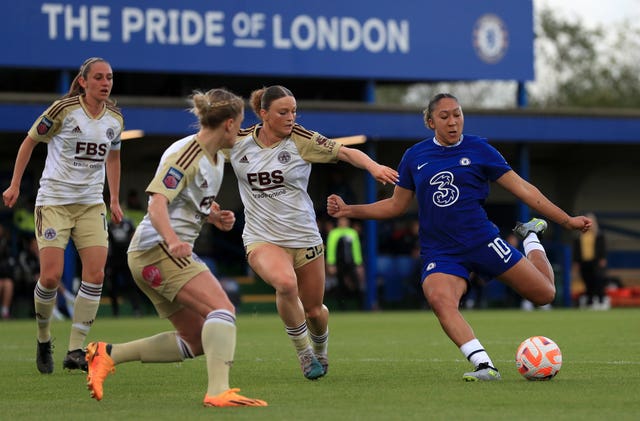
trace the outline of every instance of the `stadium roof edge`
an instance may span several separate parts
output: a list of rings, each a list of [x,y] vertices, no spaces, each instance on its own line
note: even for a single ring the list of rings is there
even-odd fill
[[[478,134],[497,142],[524,143],[565,143],[640,144],[640,110],[615,109],[480,109],[465,108],[465,133]],[[431,132],[424,127],[422,107],[401,105],[387,105],[334,101],[298,101],[298,122],[306,127],[317,130],[330,137],[339,137],[354,134],[363,134],[373,141],[392,141],[405,140],[414,141],[431,136]],[[115,97],[125,116],[126,129],[141,129],[149,136],[184,136],[191,132],[194,126],[194,116],[188,112],[189,104],[184,98],[164,97],[124,97]],[[2,93],[0,97],[0,111],[4,117],[0,122],[0,132],[25,132],[45,109],[58,95],[42,94]],[[245,126],[256,122],[253,112],[246,112]]]
[[[596,117],[640,118],[640,109],[624,108],[588,108],[570,107],[536,108],[481,108],[467,107],[463,106],[465,114],[489,115],[559,117],[565,116]],[[425,107],[421,106],[396,104],[372,104],[354,101],[321,101],[299,100],[298,105],[300,110],[350,111],[357,112],[393,112],[422,113]],[[188,103],[183,97],[142,96],[123,96],[113,95],[119,106],[128,107],[182,108]],[[40,93],[0,92],[0,104],[41,104],[44,108],[62,96],[58,94]]]

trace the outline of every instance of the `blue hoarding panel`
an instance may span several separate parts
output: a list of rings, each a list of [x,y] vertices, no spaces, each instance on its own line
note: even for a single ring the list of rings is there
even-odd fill
[[[77,68],[87,57],[100,56],[110,61],[116,71],[134,71],[311,77],[404,80],[413,81],[495,79],[531,80],[533,76],[533,0],[495,0],[491,1],[461,0],[453,4],[442,2],[408,0],[336,1],[310,2],[286,0],[268,1],[245,0],[181,1],[159,0],[155,1],[115,0],[100,3],[72,0],[61,2],[23,0],[3,6],[0,33],[4,42],[0,46],[0,67]]]

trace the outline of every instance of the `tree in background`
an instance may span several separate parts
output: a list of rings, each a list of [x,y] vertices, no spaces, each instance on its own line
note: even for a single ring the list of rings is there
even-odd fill
[[[588,27],[581,20],[569,19],[559,15],[549,8],[544,8],[537,11],[535,26],[536,36],[534,48],[535,60],[535,80],[526,83],[530,108],[567,107],[594,108],[640,108],[640,28],[636,22],[627,21],[615,27]],[[381,85],[376,92],[378,103],[423,106],[438,92],[453,92],[464,101],[468,108],[517,108],[517,81],[448,81],[407,85]]]
[[[535,48],[536,54],[536,81],[529,84],[530,103],[531,107],[575,107],[602,108],[640,108],[640,29],[632,27],[628,21],[619,26],[605,29],[601,27],[588,28],[580,21],[567,21],[558,17],[549,9],[543,9],[538,16],[536,28],[537,35]]]

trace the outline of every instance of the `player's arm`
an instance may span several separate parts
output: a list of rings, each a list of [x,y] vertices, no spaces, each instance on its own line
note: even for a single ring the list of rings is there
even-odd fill
[[[386,166],[379,164],[363,152],[357,149],[341,146],[338,151],[337,158],[342,161],[346,162],[356,167],[367,170],[376,180],[384,184],[388,183],[395,184],[398,180],[398,174],[396,170]]]
[[[330,195],[327,200],[327,211],[330,216],[335,217],[345,216],[350,218],[361,219],[385,219],[397,217],[405,213],[414,197],[414,192],[396,185],[392,197],[368,204],[354,205],[347,205],[339,195]]]
[[[120,150],[111,150],[108,154],[106,161],[106,172],[110,197],[110,201],[111,219],[116,223],[120,223],[123,218],[123,212],[120,206],[119,199],[119,194],[121,174],[121,169]]]
[[[20,193],[20,187],[22,178],[27,165],[30,160],[33,151],[38,142],[37,142],[28,135],[27,135],[23,141],[19,149],[14,166],[13,174],[10,185],[3,193],[3,199],[5,206],[12,207],[15,205]]]
[[[166,243],[171,255],[178,258],[190,256],[192,251],[192,247],[189,243],[181,241],[171,226],[168,209],[169,198],[160,193],[149,192],[150,196],[148,207],[148,213],[153,226]]]
[[[509,170],[495,181],[530,207],[551,220],[566,228],[587,231],[591,226],[591,220],[583,216],[578,216],[572,217],[548,199],[538,188],[522,178],[514,170]]]

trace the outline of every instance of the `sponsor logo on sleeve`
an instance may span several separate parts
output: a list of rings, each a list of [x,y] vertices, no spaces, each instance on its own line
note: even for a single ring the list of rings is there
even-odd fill
[[[168,189],[176,189],[179,183],[183,177],[183,173],[174,167],[170,167],[163,179],[164,186]]]
[[[41,121],[38,123],[37,128],[37,133],[40,135],[45,135],[50,130],[53,125],[53,122],[46,117],[42,117]]]

